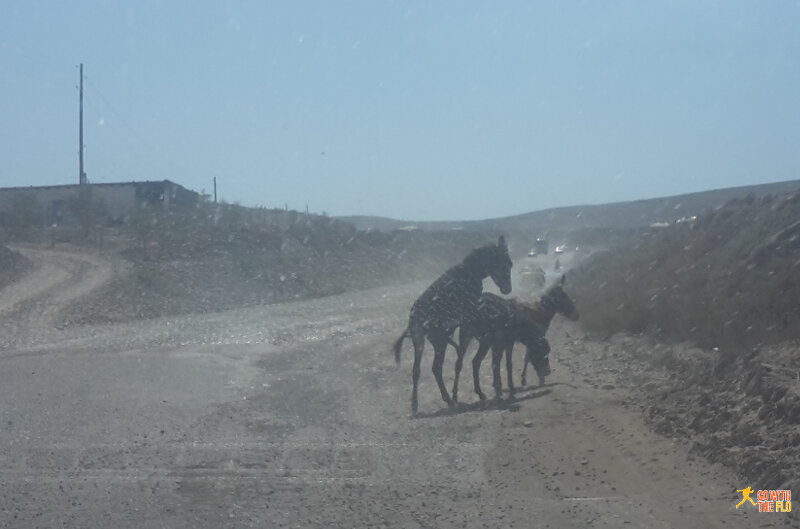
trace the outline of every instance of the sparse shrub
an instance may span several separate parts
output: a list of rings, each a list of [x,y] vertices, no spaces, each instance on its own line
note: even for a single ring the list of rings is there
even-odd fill
[[[358,232],[352,224],[327,217],[289,211],[202,202],[193,208],[164,210],[145,204],[132,211],[125,229],[134,244],[122,252],[132,263],[130,274],[81,301],[71,312],[80,315],[79,322],[118,321],[168,314],[211,311],[243,306],[323,296],[435,276],[456,263],[473,248],[491,240],[482,232],[421,232],[408,233]],[[95,298],[126,299],[124,306],[98,313],[93,307],[114,305]]]
[[[726,347],[743,351],[756,345],[800,337],[800,273],[800,222],[800,200],[796,193],[785,196],[733,200],[718,210],[700,217],[695,224],[680,224],[645,233],[632,243],[596,256],[576,271],[570,281],[585,325],[589,330],[606,334],[622,331],[633,332],[651,331],[671,340],[688,340],[704,347]]]

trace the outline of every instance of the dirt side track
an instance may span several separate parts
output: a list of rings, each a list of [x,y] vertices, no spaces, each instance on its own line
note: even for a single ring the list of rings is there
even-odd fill
[[[124,324],[51,329],[47,310],[91,287],[105,272],[63,262],[65,273],[75,279],[46,284],[52,274],[42,274],[29,295],[6,289],[0,292],[4,320],[0,350],[0,527],[194,527],[503,527],[780,527],[797,523],[796,514],[758,513],[749,504],[735,510],[745,484],[724,468],[690,456],[686,444],[649,432],[634,394],[597,365],[587,371],[587,359],[608,345],[587,341],[577,326],[556,318],[551,328],[553,374],[545,388],[524,388],[514,401],[480,407],[471,391],[469,361],[462,373],[461,405],[455,414],[446,410],[432,379],[430,347],[426,352],[420,389],[420,417],[410,417],[411,351],[407,344],[400,367],[395,365],[389,348],[406,323],[408,309],[425,284],[367,291],[303,302]],[[481,372],[484,386],[491,387],[488,363]],[[40,256],[41,269],[58,255]],[[452,373],[453,357],[448,355],[445,368]]]
[[[29,247],[12,247],[34,264],[32,271],[0,290],[0,329],[3,342],[8,342],[15,337],[51,331],[59,312],[67,308],[69,304],[109,281],[116,266],[120,266],[119,262],[100,255],[76,251],[58,251]]]

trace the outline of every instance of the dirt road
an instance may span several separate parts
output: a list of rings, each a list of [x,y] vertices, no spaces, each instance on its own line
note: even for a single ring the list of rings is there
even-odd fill
[[[479,408],[468,384],[472,377],[468,361],[462,374],[461,406],[455,414],[445,410],[430,372],[431,353],[428,349],[420,389],[420,417],[410,417],[411,351],[405,348],[402,366],[396,367],[389,348],[406,323],[408,308],[425,284],[366,291],[304,302],[124,324],[51,329],[46,314],[102,281],[105,267],[71,262],[75,256],[28,252],[41,265],[28,289],[0,290],[3,323],[0,354],[0,527],[134,527],[138,528],[339,527],[479,528],[490,527],[780,527],[794,520],[780,513],[758,513],[748,505],[736,511],[737,489],[748,486],[723,469],[691,458],[683,445],[649,432],[627,390],[597,368],[586,369],[584,359],[593,346],[574,324],[556,318],[550,330],[553,374],[545,388],[524,388],[515,402]],[[54,279],[47,267],[62,271],[69,279]],[[488,364],[481,380],[490,388]]]
[[[56,251],[30,247],[12,247],[36,265],[30,273],[0,291],[0,339],[7,343],[17,337],[52,330],[57,312],[65,307],[72,301],[77,299],[103,284],[111,278],[115,262],[102,256],[84,252]]]

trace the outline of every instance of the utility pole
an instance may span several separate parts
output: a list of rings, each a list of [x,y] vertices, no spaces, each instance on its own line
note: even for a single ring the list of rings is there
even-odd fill
[[[86,175],[84,171],[84,153],[83,130],[83,65],[81,62],[80,67],[79,100],[79,184],[81,185],[86,184]]]
[[[213,178],[213,182],[214,200],[215,205],[217,202],[217,179],[215,175]]]

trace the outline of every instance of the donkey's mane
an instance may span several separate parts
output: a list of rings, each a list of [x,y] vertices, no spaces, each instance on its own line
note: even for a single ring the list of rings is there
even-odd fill
[[[490,244],[492,243],[473,249],[470,253],[466,255],[462,261],[462,265],[469,267],[475,266],[479,262],[496,251],[499,247],[495,244]]]

